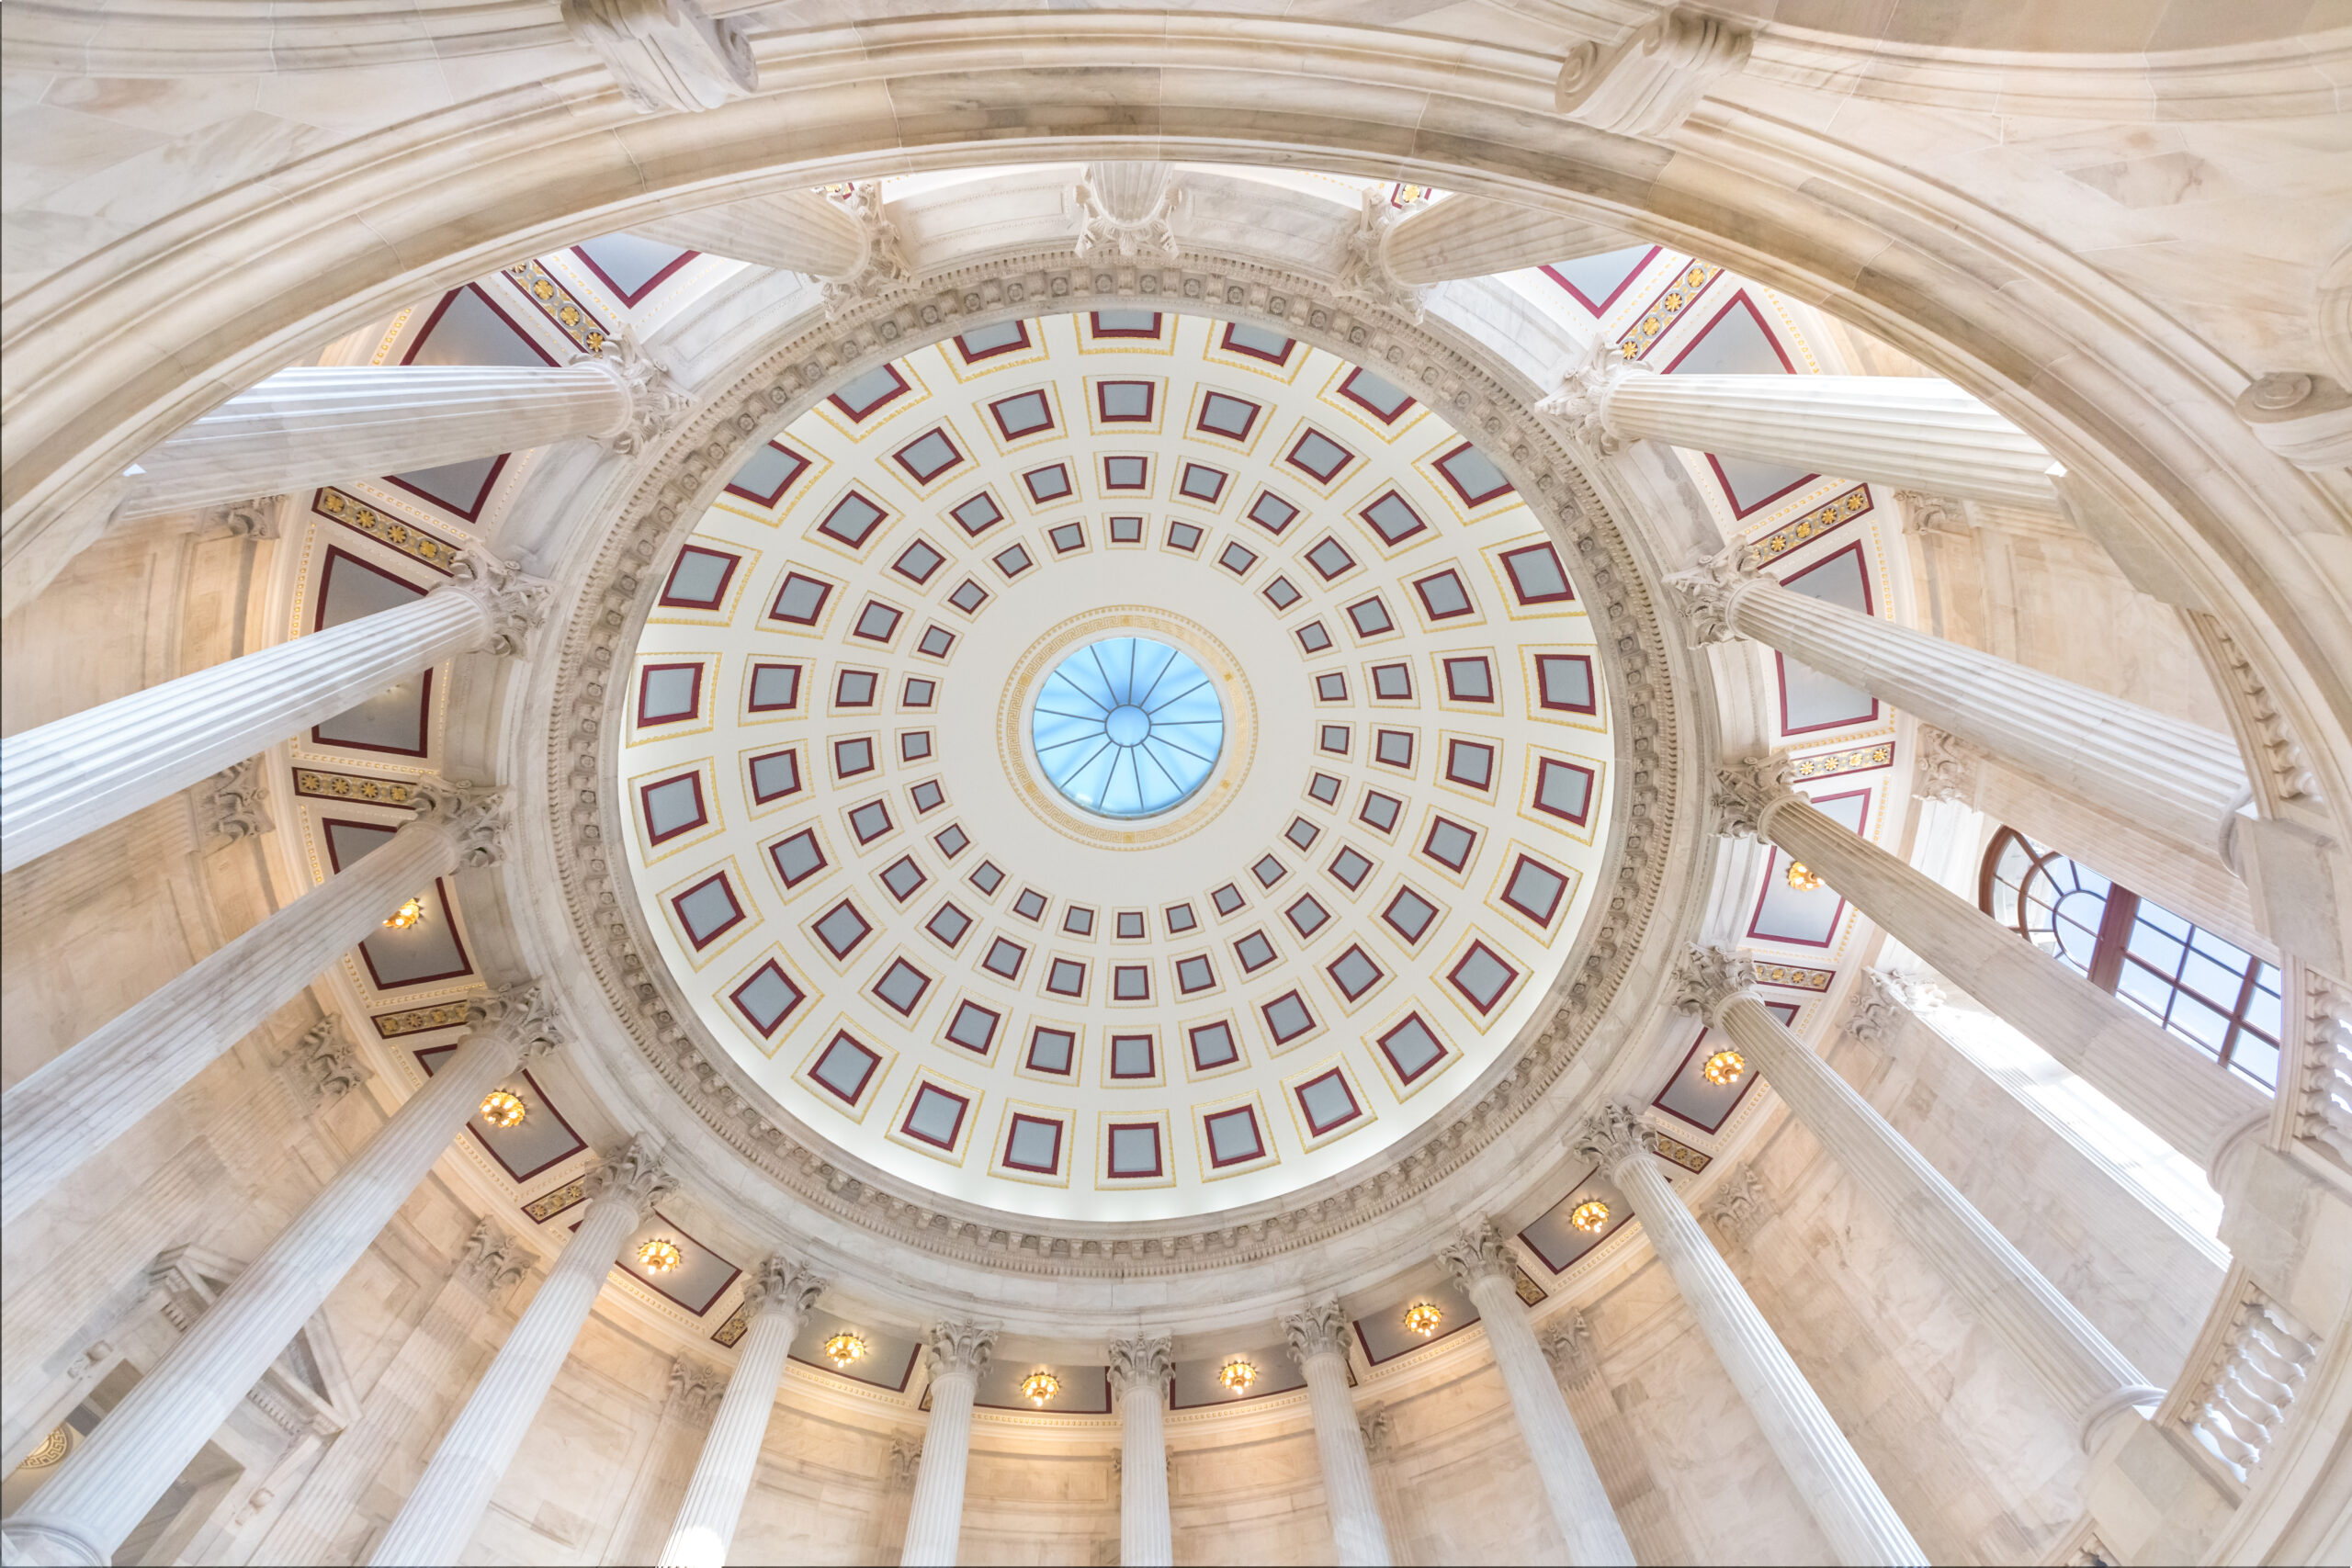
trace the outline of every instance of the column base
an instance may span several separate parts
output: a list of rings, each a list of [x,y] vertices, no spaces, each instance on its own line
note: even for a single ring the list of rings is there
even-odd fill
[[[111,1555],[82,1534],[65,1526],[19,1518],[0,1524],[0,1564],[43,1568],[103,1568],[111,1562]]]

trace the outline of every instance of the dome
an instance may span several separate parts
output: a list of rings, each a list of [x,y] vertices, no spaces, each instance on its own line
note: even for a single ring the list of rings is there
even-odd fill
[[[1272,1200],[1362,1164],[1442,1112],[1543,1016],[1607,852],[1612,739],[1595,633],[1553,539],[1480,445],[1375,371],[1287,336],[1204,314],[1129,310],[1042,314],[949,338],[850,378],[763,446],[731,477],[681,548],[634,649],[630,719],[614,781],[636,805],[630,870],[654,942],[710,1037],[814,1134],[907,1181],[1015,1214],[1087,1220],[1194,1215]],[[1151,768],[1145,785],[1111,771],[1120,744]]]

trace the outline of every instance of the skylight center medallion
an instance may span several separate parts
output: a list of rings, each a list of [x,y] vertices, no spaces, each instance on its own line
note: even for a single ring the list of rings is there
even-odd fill
[[[1055,789],[1070,804],[1094,816],[1130,820],[1159,816],[1188,800],[1213,774],[1224,747],[1226,717],[1216,682],[1190,655],[1158,638],[1130,636],[1103,638],[1077,649],[1060,660],[1041,682],[1031,712],[1030,743],[1040,768]]]

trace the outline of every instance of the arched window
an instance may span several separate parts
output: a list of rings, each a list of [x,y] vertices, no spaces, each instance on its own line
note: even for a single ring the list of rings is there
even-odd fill
[[[2280,970],[2070,858],[2004,827],[1989,847],[1981,873],[1980,903],[1986,912],[2240,1075],[2275,1092],[2281,1029]]]

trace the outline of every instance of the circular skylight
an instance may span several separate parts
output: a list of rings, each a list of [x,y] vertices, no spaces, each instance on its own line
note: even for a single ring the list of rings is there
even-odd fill
[[[1189,655],[1153,637],[1120,637],[1092,642],[1064,658],[1042,681],[1031,717],[1031,745],[1049,782],[1069,802],[1094,815],[1124,819],[1148,818],[1168,811],[1190,797],[1211,775],[1223,745],[1226,717],[1214,682]]]

